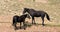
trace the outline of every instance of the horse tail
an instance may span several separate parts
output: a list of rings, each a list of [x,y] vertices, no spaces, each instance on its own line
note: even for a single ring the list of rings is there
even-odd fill
[[[46,17],[50,22],[50,18],[48,14],[46,12]]]

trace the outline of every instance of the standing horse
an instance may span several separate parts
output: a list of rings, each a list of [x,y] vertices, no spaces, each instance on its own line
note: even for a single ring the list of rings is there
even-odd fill
[[[46,14],[46,18],[50,21],[49,15],[45,12],[43,11],[37,11],[33,9],[25,8],[24,9],[23,14],[27,12],[31,15],[32,19],[32,23],[33,25],[33,20],[35,25],[35,21],[34,17],[41,17],[42,19],[42,24],[44,27],[44,18]]]
[[[20,23],[20,29],[21,27],[22,21],[24,26],[25,26],[25,20],[28,15],[29,20],[30,19],[28,14],[25,14],[20,16],[17,15],[13,16],[13,25],[15,28],[16,29],[17,28],[16,24],[19,23]],[[25,29],[25,28],[24,27],[24,29]]]

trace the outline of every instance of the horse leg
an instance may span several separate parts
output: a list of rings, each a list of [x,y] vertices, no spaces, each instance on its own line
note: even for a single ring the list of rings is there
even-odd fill
[[[33,17],[32,19],[32,25],[33,23]]]
[[[40,17],[42,18],[42,24],[44,27],[44,17]]]
[[[35,25],[35,20],[33,16],[32,19],[32,23],[33,25],[33,20]]]
[[[37,24],[35,22],[35,18],[34,20],[34,24]]]
[[[21,28],[21,21],[20,23],[20,30]]]
[[[15,31],[17,28],[16,24],[18,23],[14,23]]]
[[[26,29],[25,26],[25,22],[23,22],[24,30]]]

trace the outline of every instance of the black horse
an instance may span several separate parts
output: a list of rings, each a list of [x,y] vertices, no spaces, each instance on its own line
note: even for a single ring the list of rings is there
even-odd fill
[[[49,15],[45,12],[43,11],[37,11],[33,9],[25,8],[24,9],[23,14],[25,14],[27,12],[31,15],[32,19],[32,25],[34,20],[34,25],[35,23],[34,17],[41,17],[42,19],[42,24],[44,27],[44,18],[46,14],[46,18],[50,21]]]
[[[19,23],[20,23],[20,29],[21,27],[22,21],[24,26],[25,26],[25,19],[27,16],[30,20],[30,18],[28,14],[25,14],[20,16],[17,15],[13,16],[13,24],[11,24],[15,27],[15,31],[17,28],[16,24]],[[24,29],[25,29],[25,28],[24,27]]]

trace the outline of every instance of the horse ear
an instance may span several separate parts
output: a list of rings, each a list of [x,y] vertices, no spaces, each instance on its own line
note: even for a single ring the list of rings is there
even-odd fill
[[[26,8],[24,8],[23,15],[26,11]]]

